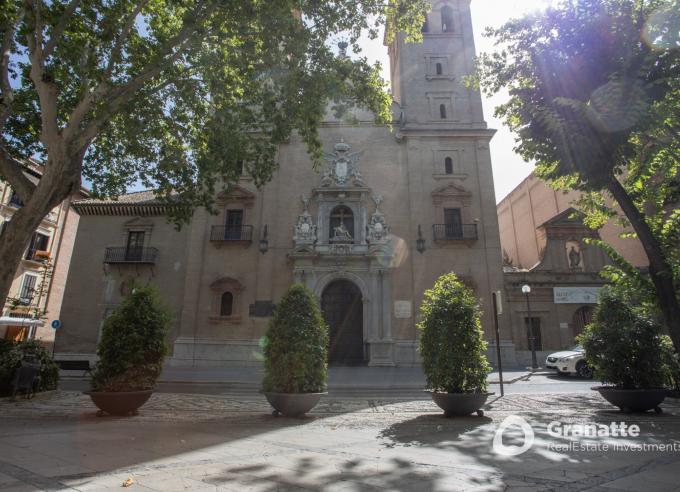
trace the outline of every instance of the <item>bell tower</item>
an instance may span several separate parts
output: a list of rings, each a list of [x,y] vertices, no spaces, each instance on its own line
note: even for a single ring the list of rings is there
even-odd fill
[[[403,34],[397,35],[389,47],[391,71],[392,93],[395,100],[401,107],[401,128],[422,129],[440,129],[463,128],[473,129],[486,128],[482,112],[481,97],[478,90],[466,88],[462,79],[474,70],[475,51],[470,8],[470,0],[433,0],[423,28],[423,43],[407,43]]]

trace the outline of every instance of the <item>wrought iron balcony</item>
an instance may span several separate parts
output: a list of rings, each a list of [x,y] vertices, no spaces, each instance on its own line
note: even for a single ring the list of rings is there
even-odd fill
[[[433,229],[434,241],[453,241],[478,240],[477,224],[434,224]]]
[[[212,226],[211,231],[210,240],[216,242],[221,242],[225,241],[228,242],[232,241],[237,242],[252,242],[253,230],[253,226],[247,225],[243,225],[239,226]]]
[[[136,248],[118,247],[106,248],[104,262],[110,264],[155,264],[159,249],[151,247]]]

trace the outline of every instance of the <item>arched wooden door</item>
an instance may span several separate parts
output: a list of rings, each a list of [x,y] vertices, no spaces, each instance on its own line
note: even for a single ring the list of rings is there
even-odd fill
[[[361,365],[365,363],[363,332],[363,306],[361,292],[355,284],[346,280],[339,280],[333,282],[326,287],[322,294],[321,303],[324,316],[329,328],[330,341],[329,346],[329,363],[337,365]]]

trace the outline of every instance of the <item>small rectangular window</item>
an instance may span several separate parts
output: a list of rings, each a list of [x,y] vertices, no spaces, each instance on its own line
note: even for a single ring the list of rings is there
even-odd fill
[[[28,274],[24,274],[21,288],[20,297],[22,304],[30,304],[32,301],[34,296],[37,279],[37,275]]]
[[[33,235],[30,241],[28,249],[25,258],[29,260],[36,260],[36,252],[41,251],[46,251],[48,247],[49,243],[49,236],[37,232],[33,234]]]

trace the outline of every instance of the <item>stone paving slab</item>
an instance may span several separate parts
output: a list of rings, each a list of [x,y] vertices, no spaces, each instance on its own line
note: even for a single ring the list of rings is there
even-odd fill
[[[511,395],[489,401],[484,417],[445,419],[431,401],[394,398],[371,399],[326,397],[308,417],[301,419],[274,418],[262,396],[155,394],[136,417],[98,417],[88,397],[79,393],[58,391],[15,402],[0,400],[0,490],[120,490],[128,477],[134,482],[127,490],[319,491],[447,491],[554,490],[559,491],[680,490],[677,472],[680,467],[680,452],[636,452],[592,450],[555,451],[549,446],[557,440],[546,433],[547,422],[578,423],[623,421],[640,425],[640,438],[581,439],[577,443],[640,444],[676,443],[680,451],[680,401],[668,399],[663,414],[623,415],[608,405],[595,393],[571,394]],[[502,456],[493,451],[492,441],[499,424],[510,415],[520,416],[530,423],[537,439],[531,450],[519,456]],[[521,439],[510,431],[503,442],[521,444]]]

